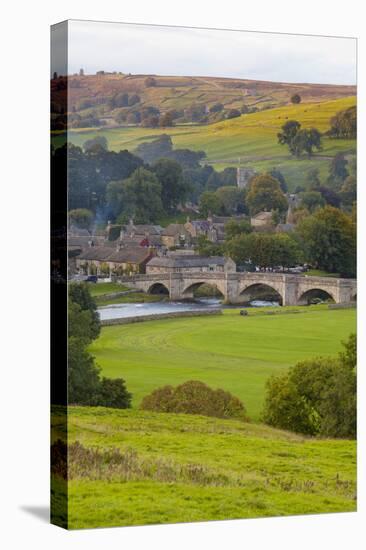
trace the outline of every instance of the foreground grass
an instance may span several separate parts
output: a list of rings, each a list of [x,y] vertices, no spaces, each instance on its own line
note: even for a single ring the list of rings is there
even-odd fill
[[[251,310],[248,317],[241,317],[238,310],[225,310],[223,315],[211,317],[199,317],[158,320],[121,326],[103,327],[99,338],[89,348],[101,367],[103,376],[124,378],[133,396],[133,405],[137,407],[142,398],[156,388],[168,384],[176,385],[191,379],[200,380],[214,388],[221,387],[242,399],[251,418],[258,421],[262,409],[265,383],[270,375],[279,373],[299,361],[322,355],[336,355],[341,349],[341,344],[356,327],[356,310],[328,310],[325,305],[310,308],[302,307],[285,309],[273,308],[279,314],[266,316],[264,309]],[[289,311],[285,315],[278,312]]]
[[[70,453],[69,527],[73,528],[179,522],[345,511],[355,510],[356,444],[352,441],[308,439],[260,425],[188,415],[178,415],[130,410],[118,410],[99,408],[69,407],[69,445],[77,441],[103,464],[99,467],[83,459],[83,453]],[[109,457],[117,452],[117,466]]]

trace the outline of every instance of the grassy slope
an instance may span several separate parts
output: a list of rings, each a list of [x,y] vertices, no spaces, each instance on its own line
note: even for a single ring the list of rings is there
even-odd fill
[[[233,421],[183,415],[173,415],[95,408],[70,407],[69,424],[69,442],[78,440],[86,447],[96,447],[102,451],[108,448],[117,448],[124,452],[133,450],[140,461],[150,464],[148,470],[128,480],[122,479],[111,472],[102,472],[93,480],[87,472],[70,482],[69,489],[70,528],[196,521],[355,510],[356,442],[306,439],[266,427]],[[165,480],[162,465],[169,468],[164,471],[191,472],[188,478],[172,481]]]
[[[258,171],[263,171],[275,166],[282,170],[293,187],[304,181],[306,173],[310,168],[315,166],[320,169],[321,176],[326,177],[329,161],[326,157],[333,156],[338,152],[355,152],[355,140],[337,140],[323,139],[324,148],[320,156],[316,155],[310,160],[305,157],[299,160],[290,157],[287,148],[277,143],[277,134],[286,120],[296,119],[305,127],[315,127],[324,132],[329,128],[329,120],[336,112],[354,105],[356,101],[355,96],[319,103],[312,103],[288,106],[267,110],[206,126],[183,126],[165,129],[150,129],[133,127],[69,132],[69,139],[78,146],[96,134],[105,136],[108,140],[110,148],[114,150],[127,149],[133,151],[141,142],[152,140],[162,133],[171,135],[175,148],[187,148],[206,151],[208,161],[212,162],[218,169],[237,164],[239,156],[243,165],[251,166]]]
[[[327,310],[320,308],[304,309],[305,313],[270,316],[258,315],[243,317],[239,316],[238,310],[226,310],[224,315],[215,317],[191,318],[163,320],[122,326],[104,327],[100,337],[90,348],[102,370],[103,374],[110,377],[123,377],[134,396],[134,406],[138,404],[142,397],[157,387],[167,384],[178,384],[190,379],[199,379],[214,387],[221,387],[239,396],[243,401],[251,418],[258,419],[262,406],[265,382],[271,374],[279,372],[300,360],[320,355],[335,354],[341,349],[341,341],[346,339],[350,333],[355,331],[355,310]]]

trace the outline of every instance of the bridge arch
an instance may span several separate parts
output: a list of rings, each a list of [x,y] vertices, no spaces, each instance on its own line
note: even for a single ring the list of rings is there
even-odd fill
[[[329,300],[329,299],[335,302],[337,301],[332,291],[328,289],[316,287],[314,287],[300,292],[299,296],[297,301],[298,305],[307,305],[311,304],[314,300],[319,299],[323,301]]]
[[[148,287],[147,292],[149,294],[156,294],[154,295],[160,294],[169,296],[170,295],[170,291],[166,284],[162,282],[155,281],[155,282]]]
[[[239,294],[240,300],[249,302],[257,299],[261,299],[263,300],[267,297],[272,297],[275,299],[272,301],[278,301],[280,305],[283,305],[283,290],[281,286],[276,284],[262,283],[252,282],[239,288]]]
[[[193,283],[191,282],[186,285],[182,293],[184,297],[192,297],[192,296],[196,290],[197,290],[203,285],[211,287],[213,289],[217,290],[219,294],[221,294],[225,299],[225,290],[220,283],[220,281],[217,281],[211,279],[207,280],[197,281]]]

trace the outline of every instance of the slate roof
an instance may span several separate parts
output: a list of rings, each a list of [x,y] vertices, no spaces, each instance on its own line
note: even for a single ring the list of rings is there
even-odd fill
[[[174,236],[178,234],[186,234],[188,233],[184,225],[185,224],[170,224],[162,231],[161,235],[166,236]]]
[[[118,251],[109,247],[91,247],[80,255],[78,259],[82,260],[99,261],[105,261],[117,263],[132,263],[139,264],[145,261],[151,257],[151,252],[147,248],[141,247],[129,248],[131,247],[124,248]]]

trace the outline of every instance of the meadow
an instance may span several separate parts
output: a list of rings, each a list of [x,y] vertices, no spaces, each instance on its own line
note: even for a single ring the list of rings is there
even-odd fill
[[[341,342],[347,339],[349,334],[356,331],[356,313],[354,309],[329,310],[321,306],[296,308],[297,313],[281,308],[282,312],[275,315],[266,315],[264,310],[251,310],[248,317],[241,317],[238,310],[225,310],[223,315],[218,316],[159,320],[120,326],[103,327],[100,336],[89,348],[102,370],[102,374],[108,377],[121,377],[125,379],[129,390],[133,395],[133,406],[137,407],[143,397],[157,387],[169,384],[175,385],[193,379],[202,381],[215,388],[220,387],[238,396],[245,404],[249,417],[255,421],[259,420],[263,403],[265,383],[269,376],[280,372],[299,361],[321,355],[336,355],[342,348]]]
[[[69,407],[68,432],[69,456],[69,529],[177,522],[201,521],[270,516],[355,511],[356,442],[352,441],[309,439],[261,425],[197,416],[85,407]]]

